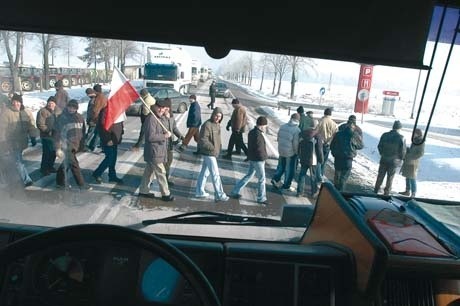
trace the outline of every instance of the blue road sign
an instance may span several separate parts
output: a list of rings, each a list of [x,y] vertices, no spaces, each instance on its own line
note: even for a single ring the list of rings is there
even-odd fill
[[[321,87],[320,90],[320,94],[321,96],[325,94],[325,90],[326,91],[324,87]]]

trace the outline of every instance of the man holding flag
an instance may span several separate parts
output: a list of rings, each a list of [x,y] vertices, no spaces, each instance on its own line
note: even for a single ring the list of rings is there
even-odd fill
[[[116,174],[115,166],[117,159],[118,144],[121,143],[123,131],[123,123],[126,119],[125,112],[129,105],[139,98],[138,93],[119,69],[115,67],[112,75],[111,90],[108,97],[107,104],[99,113],[97,127],[101,139],[102,149],[105,155],[104,159],[92,174],[97,184],[102,184],[101,174],[108,168],[109,170],[109,182],[118,183],[123,183],[122,179],[118,178]]]

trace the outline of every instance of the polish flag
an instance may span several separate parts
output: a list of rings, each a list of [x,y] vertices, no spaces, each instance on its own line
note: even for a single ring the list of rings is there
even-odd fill
[[[104,129],[108,131],[113,124],[124,121],[126,118],[125,112],[128,107],[136,100],[141,97],[136,90],[129,81],[117,67],[115,67],[113,72],[111,84],[111,88],[108,99],[105,122],[104,123]]]

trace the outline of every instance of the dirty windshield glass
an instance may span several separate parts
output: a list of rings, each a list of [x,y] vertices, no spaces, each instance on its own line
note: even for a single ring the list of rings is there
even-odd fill
[[[443,76],[444,64],[451,48],[448,42],[427,42],[425,64],[432,62],[432,71],[235,50],[221,60],[210,58],[202,47],[147,42],[3,31],[1,59],[0,184],[0,222],[53,226],[81,223],[107,223],[142,228],[151,232],[271,240],[297,240],[304,231],[322,183],[330,182],[341,192],[393,196],[418,199],[459,200],[460,161],[459,92],[456,74],[460,62],[458,46],[453,46],[448,67]],[[254,217],[249,227],[244,219],[235,219],[229,224],[225,220],[200,216],[200,222],[184,222],[179,218],[168,224],[141,225],[143,220],[154,220],[197,211]],[[152,97],[153,88],[168,88],[182,94],[169,97]],[[133,102],[141,98],[144,107],[125,113]],[[15,49],[18,39],[25,45],[18,53]],[[300,212],[300,222],[289,222]],[[431,119],[431,107],[435,100],[437,105]],[[223,96],[221,83],[229,91]],[[437,92],[442,79],[442,90]]]

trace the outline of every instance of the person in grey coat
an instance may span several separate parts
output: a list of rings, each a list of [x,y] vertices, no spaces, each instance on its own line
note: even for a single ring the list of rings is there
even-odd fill
[[[411,146],[407,150],[401,169],[401,174],[405,177],[406,181],[406,188],[404,192],[400,192],[398,193],[405,196],[416,197],[417,186],[416,181],[420,158],[424,155],[425,144],[423,141],[423,135],[422,130],[418,128],[414,130],[413,138]]]
[[[155,172],[159,186],[163,201],[173,201],[174,197],[170,193],[169,187],[166,175],[165,163],[167,162],[168,139],[171,137],[171,133],[167,129],[161,121],[168,106],[167,102],[161,100],[152,106],[153,114],[148,115],[144,121],[145,131],[144,160],[146,164],[140,186],[139,196],[150,198],[155,198],[154,194],[150,192],[150,184],[152,180],[152,176]]]
[[[374,193],[378,193],[381,185],[386,174],[386,185],[384,191],[384,195],[389,195],[391,191],[393,179],[396,172],[396,168],[402,165],[406,152],[406,143],[404,137],[399,133],[402,128],[402,125],[400,121],[396,120],[391,131],[382,134],[378,144],[378,150],[381,156],[379,165],[378,174],[374,189]]]

